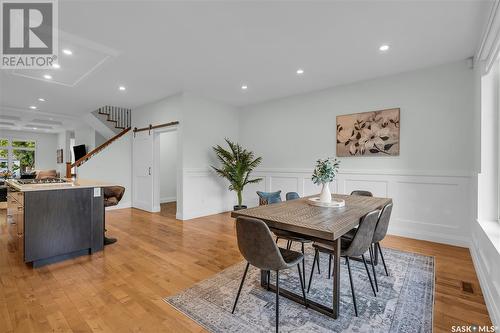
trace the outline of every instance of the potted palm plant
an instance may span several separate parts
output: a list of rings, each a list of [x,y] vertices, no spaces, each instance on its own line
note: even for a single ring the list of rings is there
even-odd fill
[[[258,183],[263,179],[261,178],[250,179],[251,172],[262,162],[262,158],[260,157],[255,158],[254,153],[245,149],[240,145],[226,138],[225,141],[229,147],[229,151],[219,145],[212,147],[218,159],[221,163],[221,167],[211,166],[219,176],[228,180],[229,182],[229,191],[235,191],[237,195],[238,205],[234,206],[234,210],[238,210],[248,208],[242,205],[242,191],[247,184]]]

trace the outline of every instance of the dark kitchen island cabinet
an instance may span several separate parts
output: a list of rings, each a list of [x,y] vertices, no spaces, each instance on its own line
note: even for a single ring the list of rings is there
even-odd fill
[[[96,187],[73,185],[55,186],[47,188],[34,185],[29,187],[18,186],[14,183],[9,183],[8,205],[9,213],[12,223],[17,225],[18,248],[23,254],[24,262],[33,264],[33,268],[78,256],[86,255],[103,250],[104,222],[104,211],[103,190],[95,182]]]

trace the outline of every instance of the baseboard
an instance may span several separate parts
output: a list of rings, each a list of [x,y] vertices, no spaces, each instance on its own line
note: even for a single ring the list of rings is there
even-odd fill
[[[492,322],[496,327],[500,327],[500,299],[496,299],[491,289],[495,287],[490,285],[491,281],[485,272],[484,265],[482,260],[479,255],[475,245],[472,240],[470,248],[470,251],[474,267],[479,280],[482,293]]]
[[[160,198],[160,203],[164,203],[175,202],[177,201],[177,197],[175,196],[169,196],[171,197],[166,197]]]
[[[230,211],[231,209],[232,208],[228,208],[224,209],[216,209],[208,211],[199,211],[189,212],[182,214],[176,214],[176,218],[180,220],[188,220],[207,216],[211,215],[215,215]]]
[[[106,210],[114,210],[119,209],[130,208],[132,207],[132,203],[130,201],[128,202],[122,202],[115,206],[106,207]]]
[[[397,228],[389,226],[388,234],[398,236],[410,238],[414,239],[439,243],[455,246],[464,247],[468,248],[470,245],[470,239],[459,235],[448,234],[444,234],[436,232],[435,233],[429,232],[424,232],[404,229],[402,228]]]

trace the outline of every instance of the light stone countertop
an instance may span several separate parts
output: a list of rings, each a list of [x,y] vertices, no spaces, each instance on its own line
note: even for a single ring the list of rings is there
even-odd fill
[[[70,182],[65,183],[33,184],[27,184],[25,185],[17,183],[16,181],[12,179],[6,180],[6,184],[21,192],[41,191],[52,190],[67,190],[72,189],[93,188],[97,188],[113,186],[119,186],[119,184],[101,181],[100,180],[80,179],[73,180],[70,178],[64,178]]]

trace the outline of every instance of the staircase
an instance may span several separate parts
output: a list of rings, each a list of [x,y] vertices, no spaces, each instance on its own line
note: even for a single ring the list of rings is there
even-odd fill
[[[113,106],[103,106],[94,112],[104,117],[106,121],[112,123],[113,132],[117,134],[115,135],[99,146],[94,149],[78,160],[73,163],[68,162],[66,165],[66,177],[69,178],[76,174],[77,168],[83,164],[125,134],[131,129],[131,109]],[[74,173],[71,171],[74,170]]]

